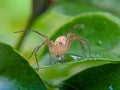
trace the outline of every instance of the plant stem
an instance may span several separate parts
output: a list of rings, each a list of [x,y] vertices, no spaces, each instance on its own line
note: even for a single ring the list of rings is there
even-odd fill
[[[31,18],[29,22],[28,23],[27,28],[26,26],[25,30],[29,30],[30,28],[33,24],[36,19],[42,14],[52,5],[53,5],[53,0],[33,0],[33,3],[32,4],[33,8],[31,9],[33,9]],[[29,32],[23,32],[23,34],[18,41],[18,43],[16,45],[16,50],[20,50],[20,49],[22,46],[25,40],[25,39]],[[55,1],[54,2],[55,4]]]

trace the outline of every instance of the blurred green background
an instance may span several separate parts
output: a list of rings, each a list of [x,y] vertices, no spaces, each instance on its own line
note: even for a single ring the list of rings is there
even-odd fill
[[[85,90],[97,90],[88,88],[90,87],[89,82],[95,83],[92,85],[101,90],[107,90],[99,88],[105,85],[100,83],[104,81],[107,89],[112,90],[108,88],[114,86],[115,90],[119,90],[119,74],[120,46],[120,0],[0,0],[0,41],[7,44],[11,46],[24,57],[27,59],[30,55],[35,47],[40,44],[46,39],[36,34],[31,32],[15,33],[14,32],[26,29],[29,29],[38,31],[45,35],[54,40],[61,35],[66,35],[73,26],[75,24],[80,22],[83,28],[79,30],[74,31],[79,35],[84,37],[90,41],[93,56],[97,56],[96,60],[93,61],[88,58],[83,58],[74,63],[74,61],[69,63],[58,64],[54,66],[50,66],[46,67],[49,62],[49,55],[47,47],[41,48],[38,54],[39,62],[40,66],[45,66],[45,69],[41,69],[38,73],[44,82],[46,86],[52,89],[48,90],[53,90],[52,88],[61,88],[58,86],[64,79],[66,83],[71,83],[73,80],[73,83],[77,82],[77,84],[82,83],[89,77],[89,74],[91,74],[91,79],[88,83],[84,83],[83,87],[84,86],[88,85]],[[68,61],[76,58],[69,57],[74,54],[75,55],[81,55],[82,53],[79,48],[75,41],[71,47],[71,49],[64,59],[64,60]],[[28,61],[33,68],[36,64],[35,58],[33,54],[33,57]],[[67,86],[63,85],[61,90]],[[83,80],[76,76],[81,76]],[[96,81],[92,78],[95,77]],[[108,63],[110,65],[104,65]],[[53,76],[53,70],[55,74]],[[75,78],[76,81],[74,81],[74,76]],[[78,56],[78,60],[79,58],[81,56]],[[105,78],[102,75],[104,74]],[[96,80],[99,79],[99,82]],[[72,77],[73,79],[69,78]],[[48,74],[45,73],[50,73]],[[55,90],[59,89],[54,89]]]
[[[37,2],[41,1],[43,5],[42,7],[41,3],[33,4],[35,1],[33,0],[9,0],[11,1],[4,0],[0,0],[0,41],[8,44],[14,47],[15,48],[17,48],[18,44],[20,45],[18,48],[26,58],[29,57],[30,53],[34,48],[44,40],[45,39],[40,36],[35,34],[30,33],[25,35],[27,37],[23,38],[26,40],[21,41],[19,40],[23,37],[22,34],[24,33],[13,33],[16,31],[22,30],[27,28],[28,26],[31,29],[39,31],[44,34],[50,37],[56,33],[58,29],[66,23],[70,21],[75,17],[83,13],[90,12],[107,12],[115,15],[119,17],[120,15],[120,10],[119,6],[120,2],[119,0],[58,0],[60,1],[54,0],[48,0],[47,2],[51,3],[55,3],[49,7],[44,11],[43,12],[38,14],[37,19],[35,18],[30,26],[29,25],[30,23],[30,21],[36,10],[38,13],[45,4],[46,6],[49,4],[45,3],[43,3],[43,1],[45,2],[45,0],[37,0],[36,1]],[[22,42],[21,43],[21,44],[18,43]]]
[[[10,1],[4,0],[0,0],[0,41],[6,43],[10,44],[10,46],[11,44],[14,48],[17,42],[18,37],[19,39],[19,35],[14,35],[16,34],[12,33],[18,30],[21,30],[25,28],[28,21],[30,17],[31,13],[31,9],[32,1],[30,0],[24,0],[26,1],[22,0],[21,1],[19,0],[14,0],[16,1],[12,0]]]

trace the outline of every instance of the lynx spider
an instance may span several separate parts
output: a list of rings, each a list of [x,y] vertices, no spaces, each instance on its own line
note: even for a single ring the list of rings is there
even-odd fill
[[[39,67],[37,55],[38,51],[42,46],[46,44],[46,46],[47,44],[49,49],[50,55],[50,65],[52,61],[51,59],[51,55],[55,55],[56,57],[60,57],[66,53],[70,47],[73,41],[77,40],[78,41],[81,43],[81,47],[83,50],[83,54],[85,57],[85,50],[84,43],[86,42],[88,47],[89,53],[90,55],[90,48],[89,41],[86,39],[81,38],[81,37],[76,34],[73,33],[73,29],[74,30],[79,26],[81,25],[77,24],[73,26],[72,30],[70,30],[70,32],[65,36],[60,36],[54,41],[52,41],[46,36],[41,33],[34,30],[23,30],[15,32],[15,33],[27,31],[31,31],[36,33],[45,38],[46,38],[43,43],[35,47],[32,53],[29,58],[31,58],[34,53],[35,53],[35,57],[37,64],[39,70]]]

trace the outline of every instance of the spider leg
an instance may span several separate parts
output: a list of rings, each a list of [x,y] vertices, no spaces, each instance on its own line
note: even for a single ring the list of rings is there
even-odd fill
[[[40,45],[39,45],[36,47],[35,48],[31,54],[28,59],[30,59],[34,53],[37,53],[35,52],[39,49]],[[35,55],[36,64],[37,62],[37,67],[39,68],[38,60]],[[37,71],[38,71],[38,70],[37,69]]]
[[[23,32],[30,31],[34,32],[42,36],[43,37],[48,39],[48,37],[41,33],[34,30],[23,30],[14,32],[15,33]]]
[[[68,48],[69,48],[71,44],[74,40],[78,40],[81,44],[81,47],[83,51],[83,56],[87,57],[86,56],[85,51],[84,40],[83,40],[78,36],[74,34],[73,35],[70,31],[67,35],[66,46]]]
[[[86,57],[85,50],[84,41],[80,40],[79,40],[81,44],[81,47],[83,51],[83,56]]]
[[[81,41],[82,42],[87,44],[88,50],[90,56],[91,58],[91,51],[89,41],[85,39],[78,37],[77,36],[77,40]]]
[[[38,45],[33,51],[29,58],[30,59],[35,52],[35,57],[38,69],[39,69],[39,66],[38,61],[37,54],[40,48],[45,44],[46,44],[46,40],[47,41],[46,39],[42,44]]]
[[[91,57],[91,50],[90,45],[88,40],[82,38],[81,41],[82,39],[85,43],[86,42],[88,49],[89,54]]]
[[[28,58],[29,60],[36,51],[38,47],[39,48],[40,45],[39,45],[35,47],[31,54]]]
[[[84,40],[80,39],[81,38],[76,38],[76,40],[77,40],[81,43],[81,47],[83,51],[83,56],[86,57],[85,51]]]
[[[37,58],[38,54],[37,56],[38,53],[38,49],[39,51],[40,47],[38,47],[35,52],[35,57],[38,69],[37,68],[37,72],[39,68],[38,57]]]
[[[89,41],[86,39],[84,39],[75,34],[68,34],[68,43],[67,44],[69,47],[74,40],[78,40],[81,44],[81,47],[83,51],[83,54],[86,58],[85,49],[85,42],[87,45],[88,50],[90,57],[91,55],[91,51]]]

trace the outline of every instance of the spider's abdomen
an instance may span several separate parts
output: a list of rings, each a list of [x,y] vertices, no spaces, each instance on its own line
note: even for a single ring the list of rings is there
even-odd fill
[[[60,36],[62,37],[58,37],[55,41],[56,42],[52,42],[49,48],[51,54],[55,55],[56,56],[60,56],[67,52],[67,47],[66,42],[67,38],[64,36]]]

